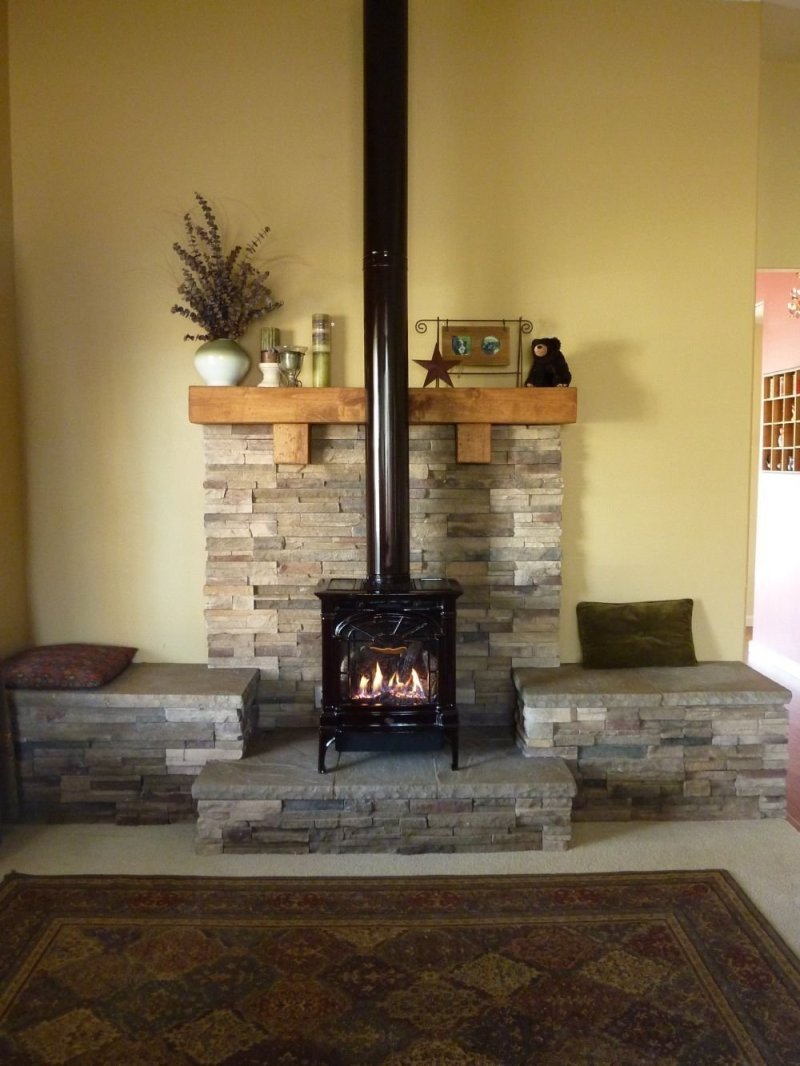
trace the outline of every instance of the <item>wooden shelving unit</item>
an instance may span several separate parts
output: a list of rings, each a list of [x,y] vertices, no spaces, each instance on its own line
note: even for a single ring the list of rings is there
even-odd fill
[[[361,388],[283,388],[194,386],[189,389],[189,419],[194,424],[274,424],[275,462],[308,463],[310,446],[309,429],[311,424],[338,423],[363,424],[365,419],[365,390]],[[496,424],[570,424],[577,420],[577,393],[575,388],[411,388],[409,392],[409,421],[413,424],[455,424],[457,462],[491,462],[491,425]]]
[[[800,473],[800,367],[765,376],[763,380],[762,409],[762,446],[761,467],[762,471]]]

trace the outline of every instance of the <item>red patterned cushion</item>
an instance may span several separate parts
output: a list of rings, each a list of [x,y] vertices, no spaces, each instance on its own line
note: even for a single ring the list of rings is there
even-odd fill
[[[127,647],[90,644],[60,644],[32,648],[16,654],[5,660],[0,668],[4,684],[10,688],[41,689],[79,689],[100,687],[119,675],[130,663],[138,649]]]

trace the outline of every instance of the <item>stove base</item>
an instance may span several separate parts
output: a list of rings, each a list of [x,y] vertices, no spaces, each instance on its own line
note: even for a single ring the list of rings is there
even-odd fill
[[[325,764],[327,751],[332,747],[338,752],[348,752],[352,751],[410,753],[442,751],[447,740],[451,751],[451,770],[458,770],[458,722],[451,726],[435,726],[424,729],[417,727],[408,732],[351,729],[341,730],[321,726],[319,732],[318,772],[322,774],[327,773]]]

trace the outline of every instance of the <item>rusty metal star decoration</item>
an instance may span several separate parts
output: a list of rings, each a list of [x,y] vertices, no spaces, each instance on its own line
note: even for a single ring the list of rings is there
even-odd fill
[[[451,387],[454,387],[449,371],[453,367],[460,365],[461,359],[446,359],[442,356],[437,338],[431,359],[427,360],[414,359],[414,362],[426,369],[427,373],[423,388],[435,381],[437,389],[440,381]]]

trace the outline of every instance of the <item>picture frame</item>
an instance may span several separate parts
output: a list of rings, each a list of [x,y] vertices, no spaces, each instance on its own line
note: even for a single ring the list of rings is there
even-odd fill
[[[445,359],[460,359],[462,368],[479,367],[508,367],[511,362],[510,339],[510,328],[506,325],[487,323],[483,325],[450,323],[442,326],[442,354]]]

